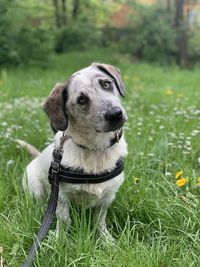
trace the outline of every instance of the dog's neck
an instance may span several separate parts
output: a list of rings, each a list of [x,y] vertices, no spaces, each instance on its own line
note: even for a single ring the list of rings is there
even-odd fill
[[[62,166],[67,167],[71,167],[75,169],[82,169],[86,172],[91,173],[95,173],[97,174],[106,171],[111,171],[115,166],[117,161],[121,158],[125,157],[127,153],[127,146],[125,141],[123,135],[122,136],[118,143],[108,148],[104,149],[99,149],[98,148],[107,146],[110,142],[110,137],[113,138],[113,132],[111,135],[107,132],[106,141],[104,137],[100,135],[100,137],[93,140],[91,142],[90,148],[97,146],[96,147],[97,149],[84,149],[74,143],[71,138],[67,138],[64,144],[63,149],[63,153]],[[62,136],[62,132],[58,132],[55,136],[55,146],[60,146],[60,140]],[[69,134],[66,130],[65,135]],[[97,142],[94,146],[94,140]],[[89,144],[87,142],[87,147]]]
[[[117,139],[121,139],[122,132],[118,130],[117,131],[102,133],[98,133],[93,129],[87,129],[89,128],[83,129],[77,129],[73,127],[73,128],[69,126],[67,130],[66,131],[66,135],[70,137],[74,144],[83,149],[92,150],[102,150],[106,149],[110,147],[120,140]]]
[[[117,161],[121,158],[125,157],[127,153],[127,146],[123,136],[123,134],[118,143],[116,143],[112,146],[108,147],[110,144],[110,140],[114,137],[115,133],[114,132],[104,133],[96,133],[94,136],[92,133],[88,132],[83,135],[81,132],[81,136],[75,131],[76,134],[73,135],[69,128],[63,133],[67,138],[64,143],[63,150],[63,154],[62,165],[65,167],[71,167],[75,169],[82,169],[86,172],[91,173],[99,173],[112,170],[115,166]],[[63,134],[62,132],[58,132],[55,136],[55,146],[60,146],[60,141]],[[82,149],[78,144],[83,145],[91,149]]]
[[[116,130],[114,134],[114,136],[111,140],[110,138],[110,142],[108,146],[98,147],[97,146],[93,147],[89,146],[85,146],[81,144],[76,143],[73,139],[72,137],[68,137],[71,138],[74,143],[79,147],[83,149],[90,150],[103,150],[107,149],[111,147],[115,144],[118,143],[122,136],[122,129],[118,129],[120,130]]]

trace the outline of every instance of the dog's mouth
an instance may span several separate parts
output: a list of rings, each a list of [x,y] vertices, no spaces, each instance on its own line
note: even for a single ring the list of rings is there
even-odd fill
[[[104,133],[111,132],[121,129],[126,121],[127,121],[127,117],[123,117],[120,121],[112,121],[114,122],[106,123],[106,124],[102,129],[98,129],[94,127],[95,131],[98,133]]]

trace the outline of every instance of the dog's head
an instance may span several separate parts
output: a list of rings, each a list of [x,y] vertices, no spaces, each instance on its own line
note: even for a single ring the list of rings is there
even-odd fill
[[[72,75],[69,80],[62,84],[56,84],[50,95],[47,99],[44,105],[44,109],[48,116],[53,127],[58,130],[63,131],[67,128],[68,124],[72,127],[79,129],[81,128],[97,132],[107,132],[114,131],[122,127],[127,118],[126,113],[120,102],[120,96],[124,97],[125,91],[123,83],[118,69],[110,65],[94,63],[92,65],[77,72]]]

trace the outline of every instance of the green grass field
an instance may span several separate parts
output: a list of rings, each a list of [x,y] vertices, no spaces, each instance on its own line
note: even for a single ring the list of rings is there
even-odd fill
[[[57,57],[48,69],[31,68],[2,70],[0,74],[0,228],[0,256],[6,266],[16,267],[21,265],[40,224],[41,217],[46,207],[25,196],[22,190],[21,181],[24,168],[31,159],[29,155],[15,143],[15,139],[24,139],[41,150],[51,141],[53,136],[49,127],[48,120],[41,107],[42,103],[56,82],[65,80],[70,74],[94,61],[106,62],[116,65],[121,69],[127,90],[127,94],[124,102],[129,118],[128,122],[125,127],[125,133],[129,149],[129,154],[126,160],[125,173],[126,179],[109,211],[107,220],[109,228],[116,240],[116,245],[106,244],[100,240],[90,222],[92,214],[85,211],[73,212],[74,225],[68,233],[63,232],[62,236],[56,241],[52,230],[49,236],[43,243],[35,265],[39,267],[88,266],[138,267],[143,266],[161,267],[172,266],[177,267],[200,266],[200,178],[200,168],[197,160],[200,155],[200,69],[195,69],[191,71],[181,70],[176,67],[164,67],[142,64],[131,63],[126,57],[113,53],[109,50],[99,50],[79,53],[75,52]],[[178,171],[184,172],[177,180],[175,176]]]

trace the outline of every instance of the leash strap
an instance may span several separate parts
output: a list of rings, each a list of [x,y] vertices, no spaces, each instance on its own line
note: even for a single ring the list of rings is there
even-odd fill
[[[31,265],[35,258],[38,249],[41,243],[47,234],[49,230],[52,223],[53,218],[55,214],[57,205],[59,189],[59,176],[60,164],[62,157],[63,152],[62,147],[64,143],[64,135],[61,139],[61,144],[59,148],[54,149],[53,154],[53,160],[51,164],[52,172],[52,173],[51,194],[48,202],[48,206],[46,212],[39,230],[35,238],[31,248],[25,261],[22,266],[27,267],[31,266]]]

